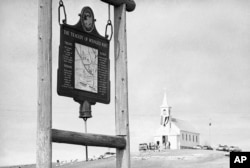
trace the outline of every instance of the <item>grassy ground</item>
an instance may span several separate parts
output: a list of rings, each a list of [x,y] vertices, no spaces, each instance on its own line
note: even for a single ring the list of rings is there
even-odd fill
[[[224,152],[213,151],[197,150],[167,150],[169,151],[157,152],[145,152],[133,154],[131,156],[131,168],[229,168],[229,157],[225,156]],[[53,165],[53,168],[92,168],[115,168],[115,157],[105,159],[86,162],[82,162],[70,163],[63,165],[59,166]],[[20,168],[35,168],[35,165],[21,165]],[[18,166],[7,167],[10,168],[18,168]]]

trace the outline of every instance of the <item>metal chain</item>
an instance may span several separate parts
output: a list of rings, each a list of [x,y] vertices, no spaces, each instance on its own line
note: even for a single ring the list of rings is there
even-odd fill
[[[58,21],[60,26],[61,24],[60,11],[61,6],[63,9],[64,15],[64,19],[62,21],[63,24],[66,24],[67,22],[67,17],[65,7],[63,3],[63,0],[61,0],[59,1],[58,14]]]
[[[105,34],[105,38],[106,38],[110,41],[112,39],[113,33],[113,27],[110,17],[110,3],[108,6],[108,20],[106,25]],[[107,30],[109,26],[110,28],[111,34],[109,39],[108,37],[110,36],[107,34]]]

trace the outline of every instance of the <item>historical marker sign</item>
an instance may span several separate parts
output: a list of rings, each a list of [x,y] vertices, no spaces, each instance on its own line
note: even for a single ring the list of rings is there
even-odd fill
[[[84,101],[86,100],[93,103],[97,102],[109,104],[110,100],[110,71],[109,48],[109,41],[104,37],[99,34],[96,29],[94,23],[95,19],[92,10],[88,7],[84,7],[81,13],[79,22],[73,26],[65,24],[61,24],[60,37],[59,58],[58,79],[58,83],[57,90],[59,95],[64,96],[72,97],[78,101]]]

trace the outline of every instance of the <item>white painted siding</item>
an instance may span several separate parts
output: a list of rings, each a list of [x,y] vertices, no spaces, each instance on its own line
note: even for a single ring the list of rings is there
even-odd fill
[[[197,133],[188,132],[184,131],[181,131],[180,138],[180,144],[181,148],[190,148],[194,146],[199,145],[199,134]]]
[[[171,129],[169,129],[169,125],[168,125],[165,127],[161,126],[156,132],[156,136],[154,137],[154,141],[156,144],[158,140],[159,141],[159,145],[165,149],[162,140],[163,140],[163,136],[167,136],[167,139],[170,143],[170,149],[179,149],[188,148],[192,148],[192,147],[200,144],[199,135],[199,133],[186,131],[181,130],[177,127],[175,123],[172,122]]]

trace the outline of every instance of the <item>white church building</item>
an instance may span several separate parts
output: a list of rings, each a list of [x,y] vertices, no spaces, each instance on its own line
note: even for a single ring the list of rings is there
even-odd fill
[[[162,104],[160,108],[161,111],[160,116],[161,117],[160,124],[159,128],[158,128],[154,137],[154,143],[158,145],[161,149],[186,149],[191,148],[194,146],[199,145],[200,141],[200,135],[192,125],[186,121],[174,118],[173,117],[171,113],[171,107],[168,105],[166,93],[164,93],[163,103]]]

